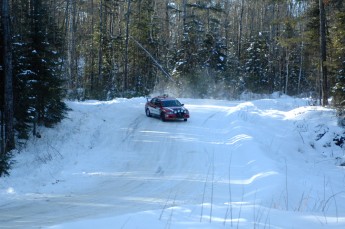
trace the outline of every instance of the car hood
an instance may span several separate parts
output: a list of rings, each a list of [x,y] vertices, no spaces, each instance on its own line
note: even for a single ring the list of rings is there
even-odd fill
[[[170,111],[179,111],[180,110],[184,111],[188,110],[184,107],[180,106],[181,107],[163,107],[165,110]]]

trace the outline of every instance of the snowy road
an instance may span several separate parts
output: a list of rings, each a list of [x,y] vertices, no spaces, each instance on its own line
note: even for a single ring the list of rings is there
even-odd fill
[[[256,228],[252,225],[271,226],[282,224],[279,216],[285,213],[308,216],[311,211],[313,216],[317,215],[324,216],[318,211],[327,205],[327,214],[337,219],[339,228],[345,225],[340,213],[345,213],[341,206],[328,206],[322,195],[328,196],[342,191],[342,187],[330,178],[336,174],[339,179],[345,175],[338,167],[328,164],[320,166],[314,162],[320,158],[311,155],[315,150],[305,144],[309,136],[303,128],[310,125],[301,116],[308,111],[297,109],[305,105],[305,101],[289,99],[283,100],[264,100],[253,102],[202,100],[192,100],[182,101],[191,112],[191,119],[187,121],[162,122],[158,119],[146,117],[144,111],[144,98],[118,100],[105,103],[98,102],[68,103],[73,110],[69,118],[56,128],[42,131],[42,138],[28,144],[28,149],[19,155],[12,176],[1,181],[0,220],[0,228],[39,228],[89,219],[98,219],[128,215],[129,217],[113,228],[148,228],[137,223],[130,225],[133,214],[151,211],[155,219],[161,222],[160,228],[172,225],[173,215],[182,215],[182,220],[175,220],[176,228],[204,227],[223,228],[224,224],[243,223],[244,228]],[[319,225],[318,220],[302,221],[302,225]],[[344,195],[338,194],[339,202],[345,199]],[[272,216],[274,211],[278,211],[277,216]],[[329,220],[322,224],[331,225]],[[328,171],[319,170],[327,167]],[[324,199],[323,204],[317,204]],[[326,187],[328,191],[321,191]]]

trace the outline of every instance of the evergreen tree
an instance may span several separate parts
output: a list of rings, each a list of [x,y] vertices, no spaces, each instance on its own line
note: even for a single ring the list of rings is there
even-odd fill
[[[33,0],[33,8],[31,12],[32,25],[30,33],[29,54],[30,61],[32,64],[32,69],[35,74],[36,81],[33,84],[35,111],[37,115],[37,122],[49,127],[62,120],[67,109],[66,105],[63,101],[63,92],[62,85],[63,81],[59,78],[60,74],[59,68],[61,65],[61,59],[58,52],[60,49],[62,39],[56,31],[58,31],[53,19],[50,16],[47,11],[47,7],[44,5],[42,0]]]
[[[202,64],[200,53],[202,51],[202,47],[205,33],[205,26],[202,21],[199,12],[203,11],[204,7],[203,3],[199,3],[191,4],[184,2],[184,10],[183,14],[184,19],[183,24],[183,32],[181,40],[180,48],[177,52],[176,58],[177,57],[175,69],[177,70],[177,73],[182,73],[181,76],[185,74],[193,78],[193,72],[200,68]],[[190,81],[187,77],[186,81]]]
[[[284,93],[290,95],[295,95],[298,93],[298,89],[297,85],[298,85],[304,82],[299,82],[299,73],[300,75],[299,69],[301,60],[300,56],[303,55],[301,48],[302,39],[299,35],[297,28],[298,28],[298,18],[288,18],[284,20],[284,25],[285,29],[281,36],[278,38],[279,44],[282,48],[284,54],[284,58],[283,62],[284,64],[282,73],[283,75],[281,84],[284,89]]]
[[[0,47],[1,55],[3,56],[0,60],[0,73],[3,79],[3,87],[1,90],[3,93],[1,104],[2,106],[0,111],[1,113],[1,138],[0,161],[0,176],[4,175],[8,175],[8,171],[11,166],[11,152],[15,147],[14,119],[13,98],[13,69],[12,56],[13,58],[12,49],[12,33],[10,24],[10,6],[9,1],[3,0],[0,5],[1,33],[0,32],[2,42],[0,42]],[[4,126],[4,132],[3,129],[3,124]]]
[[[313,0],[310,4],[308,9],[307,9],[305,18],[306,28],[304,32],[305,42],[306,40],[305,62],[306,60],[305,71],[308,76],[309,74],[309,81],[312,86],[313,84],[313,89],[316,98],[320,100],[321,104],[322,83],[322,79],[320,77],[320,19],[319,0]]]
[[[62,45],[61,41],[63,40],[54,22],[54,19],[48,14],[47,7],[41,0],[31,0],[29,5],[24,3],[23,8],[30,6],[30,8],[26,8],[27,12],[25,23],[28,29],[25,34],[18,33],[16,45],[16,57],[15,68],[16,78],[15,82],[16,94],[16,100],[15,113],[17,122],[16,127],[19,138],[28,138],[28,133],[32,128],[34,136],[36,133],[36,125],[41,124],[50,127],[64,118],[67,107],[63,100],[64,93],[63,88],[63,82],[60,78],[61,55],[58,51]]]
[[[334,98],[334,105],[338,106],[345,107],[345,50],[344,46],[345,42],[345,4],[339,2],[339,5],[337,5],[337,10],[335,14],[335,25],[332,30],[333,40],[332,45],[333,43],[333,47],[335,58],[336,63],[335,72],[335,85],[332,90]]]
[[[225,49],[224,46],[221,41],[215,39],[215,37],[210,34],[206,34],[206,38],[204,41],[204,65],[205,67],[209,67],[217,71],[222,72],[226,71],[227,66],[226,63],[226,55],[224,51],[223,50]]]
[[[181,92],[187,97],[189,93],[191,97],[205,97],[213,94],[217,89],[216,84],[224,80],[223,74],[226,70],[226,55],[224,51],[225,49],[220,33],[220,20],[218,19],[222,11],[222,7],[214,2],[203,1],[188,3],[184,0],[183,5],[183,35],[181,35],[180,47],[177,51],[175,57],[176,58],[174,76],[178,81],[180,86],[182,87]]]
[[[159,33],[158,20],[154,9],[155,3],[153,0],[141,0],[143,1],[133,2],[132,9],[132,16],[131,18],[132,22],[130,26],[130,37],[132,37],[130,44],[130,49],[129,54],[131,57],[129,63],[129,80],[127,96],[132,96],[145,95],[149,93],[149,91],[153,89],[155,79],[158,71],[153,60],[148,55],[133,39],[140,43],[153,58],[161,62],[159,54],[157,54],[157,50],[159,50],[160,45],[158,31]]]
[[[251,38],[243,48],[242,52],[244,57],[243,56],[244,68],[244,81],[246,89],[247,89],[255,93],[268,93],[270,89],[270,84],[268,74],[268,57],[267,55],[268,51],[267,38],[263,34],[259,33],[258,35]]]

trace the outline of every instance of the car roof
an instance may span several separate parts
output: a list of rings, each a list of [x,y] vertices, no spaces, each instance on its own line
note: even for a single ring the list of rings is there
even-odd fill
[[[163,101],[164,100],[176,100],[176,98],[167,96],[158,96],[155,98],[157,98]]]

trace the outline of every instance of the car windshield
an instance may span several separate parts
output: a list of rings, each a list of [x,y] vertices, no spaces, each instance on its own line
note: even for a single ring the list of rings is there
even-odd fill
[[[162,101],[162,106],[165,107],[170,107],[181,106],[181,103],[177,100],[165,100],[167,101]]]

